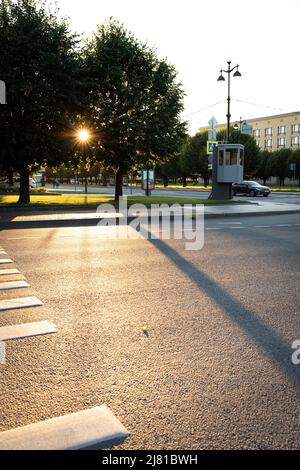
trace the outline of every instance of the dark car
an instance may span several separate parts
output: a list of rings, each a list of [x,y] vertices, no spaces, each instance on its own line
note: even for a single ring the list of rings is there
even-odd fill
[[[233,195],[241,194],[245,194],[251,196],[249,197],[262,196],[267,197],[270,193],[271,192],[270,188],[262,185],[254,181],[244,181],[241,183],[233,183],[232,186]]]

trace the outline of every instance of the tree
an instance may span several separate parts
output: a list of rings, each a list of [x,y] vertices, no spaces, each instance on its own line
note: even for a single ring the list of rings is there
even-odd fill
[[[186,186],[186,178],[188,177],[197,176],[201,175],[204,179],[206,185],[209,175],[207,154],[206,151],[206,145],[208,137],[207,131],[201,133],[197,133],[193,136],[187,138],[181,150],[179,164],[183,181],[183,186]]]
[[[46,9],[45,3],[37,0],[6,0],[1,3],[0,16],[0,36],[1,48],[0,61],[1,79],[5,81],[7,86],[7,105],[0,107],[1,150],[0,158],[4,167],[8,169],[14,168],[20,174],[20,190],[19,203],[26,203],[30,202],[29,187],[29,170],[34,166],[38,166],[45,162],[59,164],[64,158],[64,145],[68,139],[65,135],[66,113],[71,113],[79,108],[79,62],[76,36],[70,33],[67,21],[58,19],[58,10],[52,12]]]
[[[298,185],[300,188],[300,148],[299,148],[292,151],[288,162],[289,164],[292,163],[296,164],[296,167],[295,172],[290,170],[289,172],[291,177],[294,177],[294,173],[298,180]]]
[[[263,180],[263,184],[266,185],[266,182],[267,178],[271,176],[271,172],[269,163],[268,163],[270,159],[270,152],[266,150],[262,151],[260,151],[259,154],[258,163],[255,171],[255,175]]]
[[[277,151],[272,152],[270,158],[269,163],[269,167],[271,175],[279,178],[279,183],[280,187],[284,185],[284,181],[288,174],[288,163],[292,154],[292,150],[289,148],[284,148]]]
[[[96,150],[97,157],[115,170],[116,176],[115,199],[122,195],[122,175],[130,171],[135,164],[149,166],[163,161],[179,150],[182,140],[185,135],[185,123],[181,122],[179,115],[183,108],[183,91],[180,84],[176,82],[177,73],[174,68],[165,61],[157,58],[156,53],[146,45],[141,43],[119,23],[111,19],[106,23],[101,25],[86,46],[85,51],[86,74],[90,88],[89,97],[89,111],[92,115],[94,127],[99,138]]]
[[[162,164],[156,166],[155,170],[158,177],[162,177],[163,181],[164,187],[167,187],[169,184],[169,178],[174,178],[172,179],[176,181],[176,180],[180,175],[180,155],[179,153],[170,157]]]

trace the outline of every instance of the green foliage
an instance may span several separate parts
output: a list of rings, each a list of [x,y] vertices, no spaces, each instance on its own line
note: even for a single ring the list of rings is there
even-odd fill
[[[291,178],[293,178],[295,173],[295,175],[299,180],[299,187],[300,185],[300,148],[293,150],[290,155],[288,160],[288,164],[293,163],[297,164],[296,165],[296,169],[295,172],[290,170],[288,172],[288,176]]]
[[[21,192],[26,203],[29,198],[28,175],[31,165],[38,165],[46,161],[53,163],[63,159],[65,152],[64,141],[66,113],[77,110],[79,86],[78,80],[79,64],[76,37],[69,32],[67,21],[58,19],[58,12],[48,11],[44,3],[35,0],[2,1],[0,12],[0,38],[1,46],[0,63],[1,77],[7,84],[7,105],[0,108],[0,136],[2,144],[0,158],[3,168],[17,170],[21,177]]]
[[[181,176],[184,178],[196,176],[201,176],[205,179],[208,178],[209,173],[208,170],[208,161],[206,151],[207,138],[208,138],[207,132],[201,132],[203,133],[198,133],[191,137],[187,138],[183,146],[180,154],[179,167],[181,172]]]
[[[97,158],[116,170],[121,170],[124,174],[135,165],[142,166],[162,162],[178,151],[185,134],[185,124],[181,120],[179,115],[183,108],[183,98],[184,94],[180,85],[176,81],[177,74],[174,68],[165,61],[157,58],[155,51],[140,42],[118,22],[111,19],[106,23],[101,25],[91,39],[86,43],[85,54],[86,74],[90,88],[89,97],[89,111],[98,139],[96,150]]]
[[[284,185],[284,181],[288,174],[288,164],[292,154],[292,149],[288,148],[284,148],[277,151],[271,152],[268,165],[269,171],[271,176],[279,177],[280,186]]]
[[[258,161],[255,172],[255,176],[262,179],[264,183],[265,184],[266,184],[266,180],[271,176],[270,157],[270,152],[266,151],[260,151],[258,155]]]

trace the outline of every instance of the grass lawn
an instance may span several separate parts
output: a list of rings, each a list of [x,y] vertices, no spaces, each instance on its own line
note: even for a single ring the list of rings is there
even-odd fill
[[[40,196],[36,195],[31,196],[31,203],[23,206],[17,204],[18,196],[14,195],[8,195],[6,196],[0,196],[0,207],[48,207],[71,206],[82,207],[97,206],[103,203],[109,203],[114,205],[118,205],[111,196],[86,196],[64,195],[58,196],[50,195],[44,195]],[[149,197],[143,196],[128,196],[127,198],[128,206],[137,203],[146,205],[155,204],[166,204],[171,205],[176,203],[181,205],[186,204],[202,204],[206,205],[227,204],[247,204],[247,201],[227,201],[229,200],[216,201],[198,198],[193,198],[154,196]]]
[[[170,190],[174,189],[185,190],[197,190],[201,191],[206,190],[204,191],[209,191],[213,188],[212,187],[211,185],[206,186],[208,187],[197,185],[188,185],[184,187],[182,185],[170,184],[166,187],[165,187],[161,184],[155,184],[155,189],[160,189]]]
[[[283,187],[274,188],[270,187],[271,191],[288,192],[300,192],[300,187],[296,188],[295,187],[291,188],[281,188]]]

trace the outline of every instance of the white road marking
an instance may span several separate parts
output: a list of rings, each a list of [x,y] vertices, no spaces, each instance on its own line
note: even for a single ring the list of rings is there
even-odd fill
[[[0,275],[6,275],[17,274],[21,274],[19,270],[14,268],[12,269],[0,269]]]
[[[127,430],[106,405],[100,406],[59,417],[54,418],[6,431],[0,433],[0,450],[72,450],[81,449],[105,442],[120,439],[124,439],[130,434]]]
[[[22,280],[16,280],[18,281],[14,281],[0,282],[0,291],[7,290],[30,287],[30,286],[26,281]]]
[[[37,322],[23,324],[19,324],[10,326],[0,327],[0,341],[4,341],[23,338],[48,334],[55,333],[58,331],[56,325],[47,321],[41,321]]]
[[[223,228],[219,227],[207,227],[209,228],[205,228],[205,230],[220,230]]]
[[[8,299],[1,299],[0,302],[0,311],[11,310],[18,309],[35,307],[43,305],[43,304],[37,297],[33,296],[28,296],[30,297],[23,297]]]
[[[218,222],[218,224],[223,225],[242,225],[242,222]]]
[[[43,238],[40,236],[32,236],[28,237],[9,237],[6,239],[11,240],[19,240],[34,239]]]
[[[12,263],[14,262],[10,259],[0,259],[0,264],[3,264]]]
[[[268,228],[272,226],[269,225],[258,225],[254,226],[254,228]]]
[[[291,224],[276,224],[278,225],[273,225],[276,227],[291,227]]]

